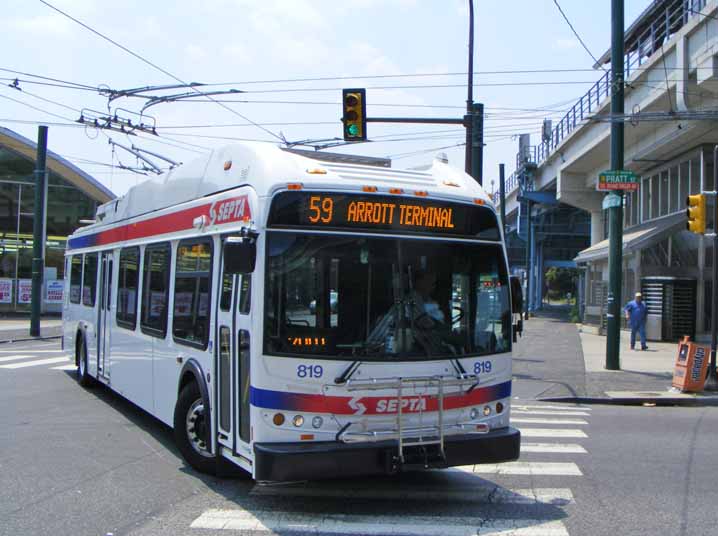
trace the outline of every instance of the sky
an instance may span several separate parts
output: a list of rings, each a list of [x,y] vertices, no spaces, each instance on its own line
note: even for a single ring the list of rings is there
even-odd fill
[[[49,149],[63,156],[119,195],[148,177],[121,167],[142,168],[137,158],[117,145],[135,146],[177,162],[188,162],[208,151],[241,140],[261,140],[273,143],[341,139],[341,88],[366,87],[368,117],[462,117],[465,111],[467,95],[469,0],[155,0],[112,2],[96,0],[5,0],[0,25],[0,125],[35,140],[39,123],[49,125]],[[602,74],[563,18],[554,0],[475,0],[474,101],[485,105],[484,187],[490,192],[498,187],[498,163],[505,162],[507,176],[513,172],[519,133],[531,133],[533,145],[539,142],[543,118],[559,120]],[[440,151],[446,153],[452,166],[464,168],[464,130],[461,126],[368,123],[369,142],[327,150],[391,158],[395,167],[427,165]],[[610,0],[557,0],[592,55],[599,58],[610,46]],[[148,100],[136,97],[106,98],[107,91],[193,82],[208,84],[201,91],[238,90],[232,94],[156,104],[142,111]],[[77,119],[116,114],[135,123],[155,124],[158,136],[141,132],[137,136],[80,125]],[[652,0],[625,0],[626,27],[650,4]],[[149,92],[157,96],[195,91],[186,88]],[[145,153],[159,167],[167,169],[168,163]]]

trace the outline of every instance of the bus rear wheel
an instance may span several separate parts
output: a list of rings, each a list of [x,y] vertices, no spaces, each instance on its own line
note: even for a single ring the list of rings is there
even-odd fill
[[[210,433],[210,416],[196,383],[192,382],[182,388],[175,407],[174,416],[174,435],[177,446],[185,459],[192,467],[203,473],[216,474],[216,460],[210,449],[209,441]]]

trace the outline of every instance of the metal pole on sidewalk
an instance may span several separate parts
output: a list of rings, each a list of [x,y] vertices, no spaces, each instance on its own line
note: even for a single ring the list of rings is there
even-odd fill
[[[44,209],[45,203],[44,196],[45,190],[46,170],[47,137],[48,127],[41,125],[38,129],[37,153],[35,175],[33,238],[32,278],[31,297],[31,311],[30,336],[36,337],[40,335],[40,322],[43,274],[44,270],[44,250],[45,244],[43,239],[45,214]]]
[[[711,286],[712,290],[711,324],[711,349],[709,369],[704,388],[705,391],[718,391],[718,374],[716,370],[717,362],[716,349],[717,351],[718,327],[718,291],[717,287],[718,277],[718,197],[714,197],[714,222],[712,280]],[[714,191],[718,189],[718,169],[715,164],[718,163],[718,144],[714,149]]]
[[[622,287],[622,249],[623,227],[623,191],[618,191],[621,203],[608,209],[609,221],[609,278],[605,369],[610,370],[620,370],[620,335]],[[611,31],[612,38],[611,55],[612,81],[611,112],[612,118],[622,117],[624,110],[624,0],[611,0],[611,16],[612,20]],[[611,170],[622,171],[624,164],[624,122],[611,120]]]
[[[505,166],[502,162],[499,166],[499,179],[500,201],[500,211],[501,223],[505,240],[506,229],[506,225],[505,192]]]
[[[532,224],[531,219],[532,203],[529,199],[526,203],[527,209],[527,229],[526,252],[526,289],[525,312],[525,319],[529,319],[531,304],[531,290],[532,286],[531,283],[533,267],[532,234]]]

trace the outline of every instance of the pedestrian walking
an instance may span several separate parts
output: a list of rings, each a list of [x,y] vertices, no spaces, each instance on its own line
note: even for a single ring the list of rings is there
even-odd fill
[[[642,300],[642,294],[637,292],[633,300],[629,302],[624,309],[625,315],[631,329],[630,344],[631,350],[635,349],[636,333],[639,333],[641,344],[641,350],[647,350],[645,326],[647,315],[647,308],[645,304]]]

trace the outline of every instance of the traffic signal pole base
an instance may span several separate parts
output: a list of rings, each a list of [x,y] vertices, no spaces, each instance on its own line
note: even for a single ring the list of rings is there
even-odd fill
[[[718,372],[716,369],[716,351],[715,346],[711,349],[711,354],[707,377],[704,387],[704,391],[709,392],[718,392]]]

